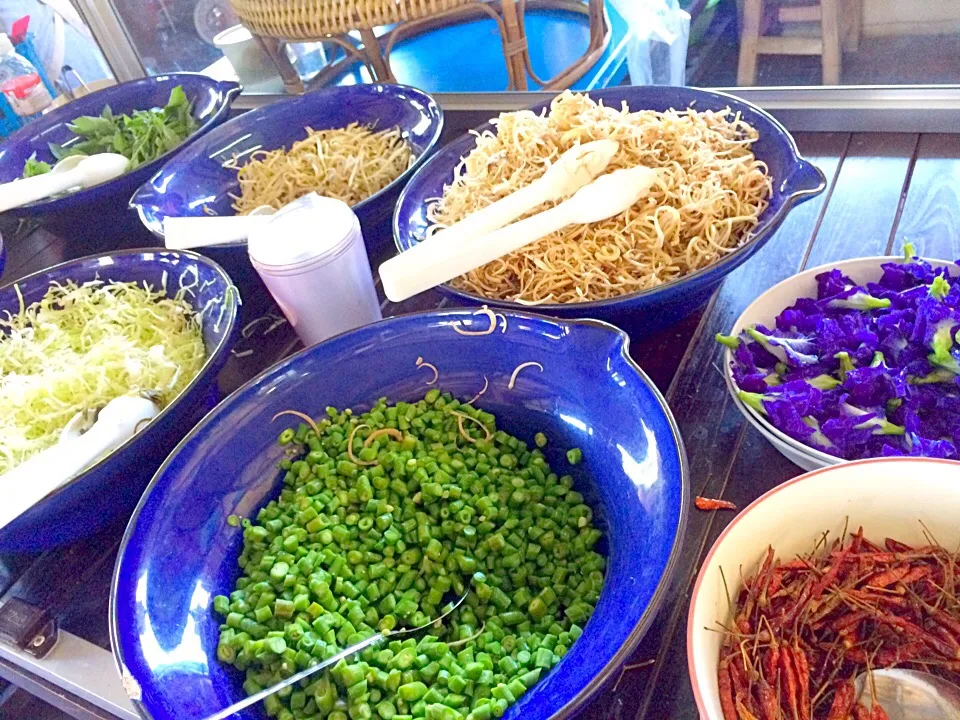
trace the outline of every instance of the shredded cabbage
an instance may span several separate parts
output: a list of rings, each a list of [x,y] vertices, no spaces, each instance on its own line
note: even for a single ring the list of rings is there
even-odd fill
[[[21,297],[20,313],[0,318],[0,328],[6,336],[0,339],[0,475],[33,455],[55,444],[67,423],[77,413],[88,408],[102,406],[117,397],[139,391],[156,391],[163,408],[195,378],[206,360],[201,331],[201,318],[183,298],[187,288],[182,289],[173,297],[135,283],[108,283],[93,281],[82,285],[53,283],[43,299],[25,308]]]

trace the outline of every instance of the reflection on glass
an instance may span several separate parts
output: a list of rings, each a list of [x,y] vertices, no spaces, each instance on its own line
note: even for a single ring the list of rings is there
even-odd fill
[[[149,75],[154,75],[166,72],[189,71],[202,71],[222,57],[222,53],[214,46],[213,39],[220,32],[239,23],[227,0],[115,0],[114,5]]]
[[[501,35],[502,21],[480,12],[372,28],[383,55],[390,44],[389,67],[398,81],[434,92],[506,91],[508,86],[537,91],[549,78],[560,78],[549,89],[587,90],[624,84],[683,84],[712,87],[763,86],[948,84],[960,82],[960,2],[945,0],[624,0],[529,0],[522,15],[523,51],[507,60]],[[239,22],[228,0],[112,0],[149,74],[180,70],[208,72],[218,77],[234,75],[233,66],[212,43],[215,35]],[[285,50],[298,74],[311,86],[371,82],[372,72],[364,61],[360,26],[329,39],[289,45]],[[278,92],[282,84],[276,81],[249,89],[253,92]],[[318,0],[303,7],[322,7]],[[490,6],[502,13],[503,3]]]
[[[785,0],[720,0],[701,38],[692,34],[687,67],[687,82],[694,85],[719,86],[794,86],[947,84],[960,82],[960,3],[937,0],[809,0],[800,3]]]

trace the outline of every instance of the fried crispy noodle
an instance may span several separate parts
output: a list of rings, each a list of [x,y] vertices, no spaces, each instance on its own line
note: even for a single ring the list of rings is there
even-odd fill
[[[729,110],[721,112],[670,111],[662,113],[603,107],[585,96],[566,92],[553,101],[549,114],[539,116],[530,111],[504,113],[496,121],[497,133],[487,131],[477,137],[476,146],[458,166],[454,183],[445,187],[443,196],[428,207],[431,234],[458,221],[539,178],[553,161],[574,145],[608,137],[619,141],[620,148],[606,171],[644,165],[659,171],[659,181],[645,198],[620,215],[598,223],[569,227],[451,281],[455,287],[484,297],[533,304],[545,302],[571,303],[608,298],[652,288],[714,263],[745,242],[771,197],[771,181],[764,163],[756,159],[750,149],[758,137],[757,131]]]
[[[354,123],[345,128],[321,130],[306,129],[307,137],[294,143],[289,150],[258,151],[251,154],[247,164],[239,165],[236,158],[224,166],[238,170],[241,196],[232,195],[234,208],[238,214],[246,214],[262,204],[278,208],[310,192],[339,199],[352,206],[381,190],[407,170],[415,159],[411,148],[397,128],[374,132],[372,128]]]

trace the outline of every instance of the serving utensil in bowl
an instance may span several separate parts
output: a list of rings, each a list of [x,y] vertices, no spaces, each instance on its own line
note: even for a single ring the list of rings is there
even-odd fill
[[[196,291],[183,297],[198,312],[206,308],[202,330],[207,359],[196,378],[154,418],[152,422],[108,455],[49,492],[43,499],[0,530],[0,550],[14,552],[47,550],[92,534],[132,510],[153,473],[181,437],[217,402],[216,378],[226,361],[235,336],[239,299],[230,279],[217,264],[193,253],[156,250],[130,250],[76,259],[28,276],[0,288],[0,312],[18,313],[22,303],[30,305],[44,297],[52,282],[64,283],[72,281],[78,284],[94,280],[149,283],[155,288],[167,287],[174,292],[178,287],[178,278],[197,279]]]
[[[640,333],[648,333],[674,322],[702,305],[727,275],[751,257],[773,234],[793,206],[818,194],[825,186],[825,178],[818,168],[800,157],[792,137],[778,122],[763,110],[731,95],[692,88],[649,86],[626,86],[590,91],[587,96],[609,107],[618,107],[625,102],[631,111],[649,109],[659,111],[692,108],[698,111],[731,109],[758,130],[759,138],[752,148],[757,159],[766,163],[772,182],[773,196],[749,238],[735,251],[707,267],[656,288],[609,299],[567,304],[545,303],[537,305],[538,312],[561,317],[588,316],[621,324],[628,323]],[[425,210],[431,201],[442,196],[444,185],[452,182],[456,166],[475,147],[475,134],[465,134],[438,151],[411,179],[400,196],[393,219],[393,232],[397,250],[402,253],[425,239],[429,223]],[[486,298],[442,284],[440,291],[462,304],[494,306],[520,310],[524,307],[521,303]],[[476,132],[495,131],[491,122],[478,127]],[[549,101],[531,109],[538,113],[549,108]]]
[[[49,142],[63,144],[76,137],[67,126],[80,116],[99,115],[107,104],[116,115],[165,106],[172,89],[181,85],[191,105],[200,127],[179,146],[153,161],[105,182],[80,191],[47,198],[7,212],[16,217],[38,219],[53,230],[62,232],[71,238],[88,240],[134,237],[140,232],[136,218],[125,206],[136,189],[176,153],[227,119],[231,103],[240,94],[240,86],[233,82],[219,82],[197,73],[175,73],[118,84],[87,95],[46,114],[0,142],[0,182],[9,182],[22,177],[26,161],[35,154],[38,160],[54,163],[55,159],[50,151]]]
[[[77,191],[98,185],[118,177],[126,172],[129,162],[127,158],[116,153],[101,153],[91,156],[71,156],[58,162],[49,173],[16,180],[0,185],[0,212],[24,206],[35,201],[40,200],[68,191]]]
[[[121,672],[135,692],[140,710],[157,720],[203,716],[243,697],[240,673],[216,661],[220,621],[210,607],[214,595],[234,589],[242,534],[226,522],[230,513],[252,518],[279,491],[283,481],[275,466],[285,450],[275,442],[283,426],[270,420],[280,410],[297,410],[317,417],[327,405],[363,409],[385,395],[391,402],[419,400],[432,386],[467,398],[489,385],[475,405],[497,415],[500,428],[530,443],[538,431],[551,438],[544,451],[551,463],[565,462],[564,449],[581,447],[584,462],[571,468],[575,488],[584,495],[604,536],[608,572],[595,612],[561,662],[503,717],[571,717],[614,675],[652,622],[669,580],[684,523],[688,493],[686,461],[677,429],[660,393],[628,356],[626,335],[597,321],[561,321],[524,313],[504,313],[494,333],[462,336],[455,328],[477,333],[489,329],[489,316],[459,309],[396,317],[334,338],[304,351],[273,367],[229,397],[188,435],[155,476],[128,527],[115,570],[111,596],[112,643]],[[422,356],[438,369],[438,382],[433,386],[416,360]],[[544,370],[527,369],[509,384],[518,365],[539,361]],[[259,717],[251,710],[240,717]]]
[[[238,170],[223,166],[227,163],[246,162],[252,152],[287,147],[306,136],[306,128],[317,130],[345,127],[350,124],[373,125],[379,131],[399,126],[403,137],[411,146],[416,160],[412,166],[386,187],[352,207],[361,223],[368,248],[372,255],[390,239],[379,229],[388,223],[401,188],[434,148],[439,139],[443,124],[442,111],[430,95],[416,89],[400,85],[367,84],[327,88],[250,111],[233,119],[168,162],[134,194],[130,202],[144,225],[157,239],[164,240],[164,219],[174,217],[233,216],[231,194],[239,193]],[[236,267],[248,267],[246,242],[237,241],[203,252],[223,264],[232,273]]]

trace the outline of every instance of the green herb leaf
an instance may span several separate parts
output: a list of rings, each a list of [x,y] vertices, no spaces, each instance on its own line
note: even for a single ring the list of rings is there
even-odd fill
[[[24,168],[23,177],[26,178],[32,177],[48,173],[52,169],[50,164],[36,159],[36,153],[33,153],[26,162]]]

